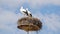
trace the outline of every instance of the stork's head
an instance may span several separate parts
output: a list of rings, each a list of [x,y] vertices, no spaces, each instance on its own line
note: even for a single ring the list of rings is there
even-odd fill
[[[21,12],[23,9],[23,7],[21,7],[20,10]]]
[[[21,12],[26,11],[25,8],[24,10],[22,6],[20,9]]]

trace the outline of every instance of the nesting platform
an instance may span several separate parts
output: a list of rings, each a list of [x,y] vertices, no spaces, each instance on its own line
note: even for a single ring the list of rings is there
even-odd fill
[[[17,28],[27,31],[36,31],[41,29],[42,28],[42,24],[40,20],[36,18],[29,17],[25,17],[23,18],[22,18],[18,20],[18,24]]]

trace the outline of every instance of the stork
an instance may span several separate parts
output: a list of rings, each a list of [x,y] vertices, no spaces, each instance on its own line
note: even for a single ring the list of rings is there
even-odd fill
[[[30,11],[29,12],[28,8],[24,9],[25,8],[21,7],[20,10],[21,13],[29,17],[32,17],[32,15]]]

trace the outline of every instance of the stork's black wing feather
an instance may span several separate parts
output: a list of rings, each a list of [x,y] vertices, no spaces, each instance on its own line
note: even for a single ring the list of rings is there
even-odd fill
[[[28,13],[26,9],[26,13],[25,11],[23,11],[28,17]]]

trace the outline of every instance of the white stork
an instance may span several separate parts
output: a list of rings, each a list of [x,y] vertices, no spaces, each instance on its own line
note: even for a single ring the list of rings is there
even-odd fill
[[[28,11],[28,8],[24,9],[23,8],[22,6],[20,9],[20,11],[21,13],[30,17],[32,17],[32,15],[30,11]]]

